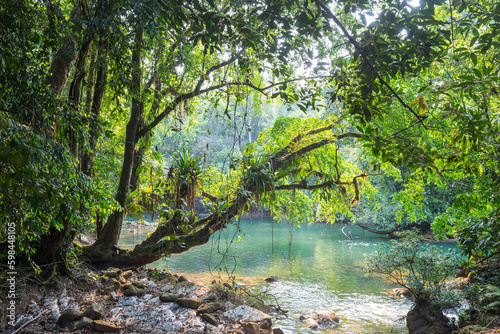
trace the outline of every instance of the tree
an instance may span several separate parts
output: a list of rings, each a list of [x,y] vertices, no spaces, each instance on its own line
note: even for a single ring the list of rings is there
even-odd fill
[[[444,254],[437,247],[424,244],[415,231],[406,231],[400,240],[394,241],[389,245],[384,246],[374,254],[369,257],[367,261],[368,273],[380,273],[405,288],[409,298],[414,302],[414,306],[407,315],[407,325],[411,333],[417,333],[423,331],[435,333],[451,333],[447,319],[440,309],[455,305],[458,298],[448,291],[449,287],[444,284],[445,280],[457,271],[459,259],[454,252]]]
[[[8,88],[2,96],[3,114],[12,122],[4,122],[7,131],[25,125],[48,141],[43,152],[50,152],[52,143],[60,144],[74,159],[74,172],[83,181],[101,185],[102,163],[94,164],[99,140],[109,140],[106,133],[123,127],[123,156],[119,173],[110,177],[116,181],[115,201],[105,199],[107,190],[94,188],[89,200],[64,215],[70,217],[78,212],[90,212],[98,233],[97,243],[83,250],[88,259],[97,264],[144,264],[167,252],[180,252],[202,243],[255,200],[269,205],[275,214],[310,219],[315,212],[332,221],[340,214],[347,214],[363,193],[370,190],[369,176],[388,165],[405,166],[440,185],[450,185],[451,178],[462,179],[483,170],[482,160],[491,161],[493,151],[483,152],[480,144],[494,142],[496,120],[491,111],[498,107],[496,90],[498,65],[494,61],[498,46],[497,37],[487,29],[497,29],[498,4],[486,2],[444,5],[441,1],[428,1],[415,8],[404,1],[360,1],[326,5],[319,1],[195,1],[187,3],[181,1],[129,0],[119,1],[97,0],[44,6],[27,1],[17,8],[2,7],[2,16],[12,10],[17,23],[2,30],[9,32],[2,40],[2,79]],[[248,147],[240,163],[233,163],[234,186],[225,185],[226,193],[211,197],[220,204],[208,218],[190,220],[182,210],[177,211],[131,253],[115,249],[131,194],[140,186],[144,159],[153,149],[152,143],[159,124],[168,118],[191,117],[200,101],[207,99],[216,107],[223,106],[222,116],[231,119],[231,110],[252,100],[256,106],[263,98],[283,101],[305,112],[329,106],[323,117],[307,119],[279,118],[270,130],[264,133],[254,147]],[[38,230],[49,241],[54,233],[61,235],[44,256],[51,256],[62,249],[63,240],[71,242],[74,227],[71,219],[49,232],[46,228],[61,211],[57,208],[40,221]],[[363,146],[356,152],[373,156],[374,164],[364,171],[348,159],[350,145]],[[469,37],[474,51],[458,46],[458,36]],[[29,84],[25,87],[17,73],[21,68],[41,70],[26,72]],[[438,74],[447,77],[446,85],[451,94],[433,81]],[[467,87],[481,82],[481,94],[467,93]],[[477,55],[477,51],[494,51],[493,57]],[[417,182],[406,193],[416,198]],[[6,174],[5,184],[9,188],[14,176]],[[34,36],[28,41],[22,37],[26,29]],[[11,204],[3,196],[1,202],[3,210]],[[487,131],[477,130],[482,123],[491,125]],[[109,123],[104,122],[103,113],[114,116]],[[466,59],[456,69],[456,56]],[[467,73],[469,64],[482,67]],[[21,56],[30,52],[40,55],[33,58]],[[424,94],[412,106],[416,93]],[[35,31],[36,23],[44,29]]]

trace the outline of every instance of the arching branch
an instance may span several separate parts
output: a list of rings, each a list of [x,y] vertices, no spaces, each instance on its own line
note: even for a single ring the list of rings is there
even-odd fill
[[[389,89],[389,90],[393,95],[399,101],[402,106],[410,111],[419,121],[423,120],[428,117],[419,115],[407,104],[405,102],[389,84],[382,78],[378,72],[371,63],[361,47],[342,24],[328,7],[323,3],[319,0],[314,0],[317,6],[323,10],[327,15],[331,19],[332,19],[342,32],[344,34],[359,53],[365,63],[371,70],[380,82]],[[425,129],[425,126],[422,122],[422,124]]]

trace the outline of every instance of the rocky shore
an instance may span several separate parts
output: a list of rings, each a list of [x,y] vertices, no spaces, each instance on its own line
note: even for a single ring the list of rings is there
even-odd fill
[[[276,334],[285,333],[279,327],[273,327],[272,318],[268,313],[272,313],[272,307],[259,303],[248,305],[230,288],[216,282],[209,286],[194,283],[186,277],[173,274],[164,269],[145,269],[137,271],[123,271],[113,268],[99,273],[88,273],[84,279],[80,278],[78,284],[68,278],[59,278],[58,287],[40,294],[33,294],[30,298],[26,312],[18,317],[15,328],[6,331],[12,333],[135,333],[192,333]]]

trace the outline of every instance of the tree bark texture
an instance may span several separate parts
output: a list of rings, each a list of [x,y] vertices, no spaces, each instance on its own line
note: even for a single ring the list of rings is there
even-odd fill
[[[91,108],[92,117],[89,132],[89,149],[85,152],[83,154],[81,162],[82,168],[82,172],[86,175],[90,177],[93,175],[93,160],[98,139],[100,131],[98,122],[100,115],[101,107],[107,81],[107,57],[104,51],[100,51],[97,62],[97,72],[95,85]],[[89,99],[91,94],[88,94]]]
[[[55,53],[45,81],[54,95],[59,98],[60,98],[65,87],[74,63],[77,44],[77,36],[74,34],[69,34],[64,40],[62,45]],[[79,8],[76,4],[72,10],[69,20],[72,23],[76,23],[80,18],[80,12]]]
[[[121,209],[113,212],[108,219],[106,223],[103,227],[102,232],[97,240],[97,245],[102,245],[106,247],[110,247],[117,244],[119,239],[126,208],[126,201],[128,193],[133,169],[135,148],[137,142],[136,135],[141,118],[142,104],[140,100],[141,84],[141,52],[143,37],[143,28],[139,26],[136,30],[134,48],[132,54],[132,66],[134,67],[132,73],[132,102],[130,119],[126,127],[126,138],[123,163],[118,188],[116,196],[116,200],[121,207]]]

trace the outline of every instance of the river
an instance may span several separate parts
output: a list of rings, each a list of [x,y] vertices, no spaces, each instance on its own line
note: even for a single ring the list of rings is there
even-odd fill
[[[319,333],[305,327],[298,319],[301,315],[307,316],[319,313],[327,314],[334,311],[340,318],[342,323],[332,329],[321,332],[324,333],[407,333],[405,321],[400,320],[409,310],[411,303],[404,299],[386,294],[386,290],[399,287],[386,281],[381,277],[364,275],[366,255],[373,253],[384,243],[388,242],[386,237],[367,232],[354,226],[319,224],[301,224],[299,228],[286,222],[279,224],[266,219],[241,219],[239,226],[234,226],[214,235],[209,243],[189,250],[185,253],[169,256],[151,265],[155,267],[165,267],[175,273],[184,273],[196,282],[210,283],[220,271],[223,278],[227,278],[226,269],[236,276],[236,281],[257,290],[266,289],[276,297],[281,308],[288,311],[288,317],[280,317],[274,321],[275,326],[279,326],[287,333]],[[146,228],[129,227],[126,224],[119,245],[128,248],[144,239],[153,230]],[[282,281],[268,284],[263,279],[272,275],[283,277]]]

